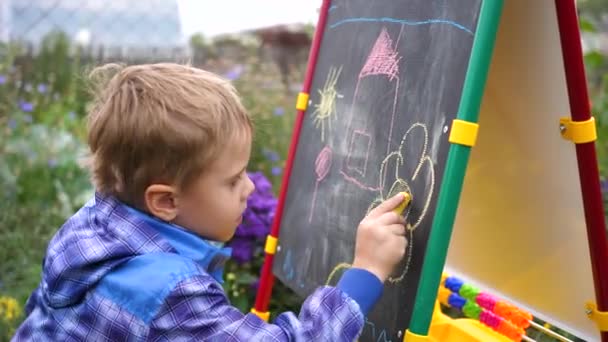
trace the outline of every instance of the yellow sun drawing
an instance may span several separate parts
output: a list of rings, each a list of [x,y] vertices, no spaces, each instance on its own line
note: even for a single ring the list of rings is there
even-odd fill
[[[330,67],[329,73],[323,88],[317,90],[320,95],[320,102],[314,105],[315,109],[313,113],[313,121],[316,127],[321,129],[321,137],[322,141],[325,141],[325,130],[329,131],[331,128],[331,122],[332,118],[335,119],[336,109],[336,99],[341,96],[336,89],[336,85],[342,69],[342,65],[337,69],[334,67]]]

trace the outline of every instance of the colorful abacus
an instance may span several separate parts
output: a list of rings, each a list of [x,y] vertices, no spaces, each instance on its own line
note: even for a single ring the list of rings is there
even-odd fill
[[[531,314],[513,305],[481,291],[473,286],[465,283],[456,277],[443,275],[438,295],[439,302],[447,306],[460,310],[466,317],[480,321],[480,322],[514,341],[521,341],[525,334],[525,329],[529,327],[532,319],[533,318]]]

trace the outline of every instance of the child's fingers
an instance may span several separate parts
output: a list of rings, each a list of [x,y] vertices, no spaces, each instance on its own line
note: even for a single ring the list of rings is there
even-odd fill
[[[404,236],[406,235],[406,229],[404,225],[402,224],[393,224],[388,226],[387,225],[387,229],[395,235]]]
[[[393,211],[389,211],[379,216],[375,221],[378,224],[383,225],[400,224],[404,225],[405,223],[405,218],[402,216]]]
[[[405,198],[403,193],[399,193],[394,196],[388,199],[383,202],[378,206],[368,213],[368,217],[373,218],[377,217],[385,213],[393,210],[399,206]]]

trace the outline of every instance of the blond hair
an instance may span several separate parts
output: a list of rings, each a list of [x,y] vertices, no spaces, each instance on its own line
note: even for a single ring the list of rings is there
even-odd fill
[[[183,188],[204,171],[207,165],[216,158],[222,147],[232,135],[244,132],[243,128],[251,131],[251,122],[235,90],[228,81],[212,73],[185,65],[162,63],[126,67],[114,64],[110,64],[94,69],[91,76],[98,89],[88,120],[88,143],[90,150],[88,164],[96,191],[115,196],[132,205],[143,206],[143,196],[146,188],[153,183],[173,184]]]

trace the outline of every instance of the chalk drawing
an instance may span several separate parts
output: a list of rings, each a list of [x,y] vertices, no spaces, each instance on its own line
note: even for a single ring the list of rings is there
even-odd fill
[[[363,176],[365,175],[368,161],[369,159],[369,152],[371,145],[372,138],[370,134],[367,133],[360,130],[355,130],[352,136],[346,163],[347,168],[356,172]],[[364,146],[365,150],[364,154],[365,156],[362,161],[361,165],[352,165],[357,162],[353,160],[352,156],[358,149],[356,144],[355,146],[355,142],[359,142],[360,144]]]
[[[391,80],[397,78],[399,72],[398,63],[401,58],[395,48],[386,28],[383,28],[374,45],[364,65],[359,74],[359,79],[369,75],[386,75]]]
[[[415,26],[435,24],[449,25],[463,31],[472,36],[474,35],[472,30],[459,23],[455,21],[442,19],[413,20],[400,19],[387,17],[380,17],[376,18],[370,17],[355,17],[351,18],[346,18],[338,21],[329,25],[329,29],[333,29],[345,24],[352,23],[359,23],[363,22],[372,23],[386,23],[399,24],[411,26]]]
[[[401,58],[386,28],[382,28],[359,74],[349,115],[349,121],[347,131],[351,138],[351,149],[349,149],[346,160],[340,172],[346,180],[353,183],[362,189],[376,191],[375,184],[371,184],[367,176],[365,170],[349,168],[353,163],[352,159],[355,152],[352,148],[353,145],[364,145],[354,140],[367,138],[370,146],[375,145],[374,141],[374,137],[367,132],[368,124],[354,119],[355,113],[360,107],[357,103],[359,96],[368,95],[361,92],[369,91],[361,88],[362,80],[371,76],[378,76],[385,77],[388,82],[394,83],[394,92],[389,130],[387,141],[387,155],[389,153],[396,111],[398,94],[399,90],[399,63]],[[360,156],[361,151],[357,151],[357,159],[361,159],[360,163],[366,165],[369,160],[369,147],[364,155]],[[370,116],[375,113],[362,113]],[[376,183],[375,179],[370,181]],[[401,31],[398,38],[400,40]]]
[[[285,258],[282,267],[283,273],[284,273],[287,280],[291,280],[294,279],[295,273],[292,257],[292,252],[291,250],[287,250]]]
[[[317,178],[316,177],[315,187],[311,204],[309,219],[309,223],[312,222],[312,219],[314,212],[319,183],[326,177],[331,167],[332,159],[332,150],[327,146],[325,146],[318,155],[315,161],[315,171]]]
[[[419,197],[424,200],[419,217],[415,218],[410,217],[412,205],[403,213],[407,223],[408,239],[408,250],[405,260],[405,265],[400,274],[395,277],[389,277],[389,282],[394,283],[402,282],[409,269],[413,253],[413,232],[421,223],[425,217],[431,202],[434,191],[435,181],[435,175],[433,162],[427,153],[428,147],[428,131],[426,126],[421,123],[414,123],[406,132],[402,138],[398,149],[387,156],[382,162],[380,169],[381,178],[380,183],[381,192],[368,208],[368,212],[381,203],[401,191],[407,191],[411,196],[412,204],[417,203],[416,199]],[[419,156],[414,156],[418,160],[411,161],[416,163],[416,167],[412,175],[401,176],[400,172],[404,163],[409,161],[404,159],[403,151],[407,149],[406,142],[408,135],[415,131],[421,131],[423,135],[422,142],[422,149]],[[429,185],[422,194],[415,194],[409,183],[416,181],[420,175],[424,166],[426,165],[429,179]],[[387,169],[390,161],[395,161],[395,166],[394,174]],[[384,191],[387,184],[392,184],[387,192]]]
[[[366,318],[365,323],[365,325],[367,325],[371,327],[372,340],[376,342],[392,342],[392,340],[388,339],[387,335],[386,330],[382,329],[382,330],[378,336],[376,338],[376,328],[374,323],[370,321]]]
[[[373,191],[377,191],[381,189],[379,187],[369,186],[365,184],[364,184],[358,180],[356,178],[352,177],[342,170],[341,169],[340,173],[346,180],[354,184],[361,189],[366,190]]]
[[[340,264],[336,265],[330,273],[327,279],[326,284],[326,285],[330,285],[330,284],[334,278],[340,270],[346,270],[352,267],[352,264],[346,263],[338,263]]]
[[[320,96],[320,102],[314,105],[315,109],[313,113],[313,121],[316,127],[321,129],[321,140],[325,142],[325,132],[328,131],[328,136],[331,128],[331,121],[336,118],[336,99],[341,96],[336,89],[336,85],[342,69],[341,65],[336,71],[336,67],[330,67],[329,73],[325,83],[323,89],[317,89]]]
[[[382,162],[380,166],[380,178],[379,193],[375,200],[368,207],[367,213],[384,201],[399,192],[406,191],[411,195],[411,204],[404,213],[408,237],[408,245],[406,255],[404,259],[405,264],[398,274],[388,278],[389,283],[394,284],[402,282],[407,274],[409,270],[413,254],[413,234],[415,230],[421,223],[425,217],[431,202],[432,197],[434,193],[435,181],[435,175],[433,162],[427,153],[429,136],[427,127],[422,123],[415,123],[406,131],[401,140],[398,149],[388,154]],[[414,160],[411,161],[416,167],[411,175],[401,176],[400,172],[405,162],[410,163],[410,161],[405,159],[403,152],[407,150],[406,140],[414,131],[421,131],[423,136],[421,140],[422,148],[419,156],[414,156]],[[411,188],[410,183],[417,181],[422,174],[422,170],[425,165],[429,179],[428,188],[422,189],[423,193],[418,194]],[[329,284],[340,270],[349,268],[353,265],[342,262],[335,266],[329,275],[326,283]],[[409,217],[414,203],[418,203],[418,197],[423,200],[419,217],[415,218]],[[391,161],[395,161],[395,168],[394,172],[389,172],[388,168]],[[391,184],[390,188],[386,191],[388,184]]]

